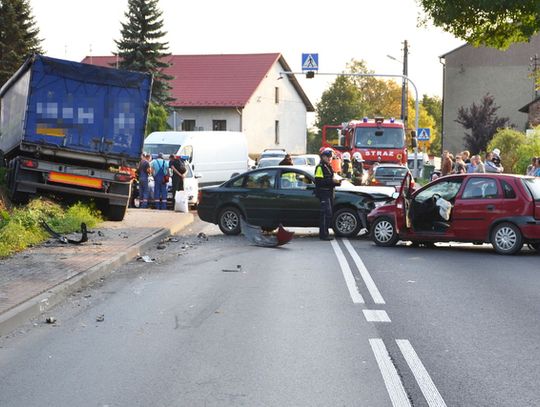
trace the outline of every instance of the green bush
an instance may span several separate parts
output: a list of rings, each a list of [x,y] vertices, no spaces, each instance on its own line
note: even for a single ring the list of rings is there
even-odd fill
[[[78,203],[66,209],[51,201],[40,199],[35,199],[26,206],[13,209],[10,215],[5,211],[0,211],[0,257],[5,257],[30,246],[41,243],[50,237],[41,226],[42,219],[58,233],[70,233],[80,230],[81,221],[86,223],[89,228],[97,225],[102,219],[94,206]]]

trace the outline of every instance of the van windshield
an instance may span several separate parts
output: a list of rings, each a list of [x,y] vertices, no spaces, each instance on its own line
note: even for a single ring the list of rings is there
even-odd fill
[[[173,144],[144,144],[144,146],[143,150],[148,153],[152,154],[156,154],[163,153],[164,156],[168,156],[172,154],[176,155],[180,149],[181,145]]]

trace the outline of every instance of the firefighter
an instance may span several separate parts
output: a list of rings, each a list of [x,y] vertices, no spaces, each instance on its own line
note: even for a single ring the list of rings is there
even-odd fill
[[[360,152],[355,152],[353,155],[352,168],[353,184],[356,185],[362,185],[364,182],[364,170],[363,166],[364,160]]]
[[[333,153],[331,149],[321,151],[321,162],[316,166],[315,173],[315,195],[320,201],[319,239],[328,241],[333,239],[329,234],[329,229],[332,219],[332,210],[335,186],[340,184],[340,181],[334,178],[334,173],[331,164]]]
[[[351,179],[353,174],[353,169],[351,161],[350,153],[346,152],[345,151],[342,155],[342,157],[343,161],[341,167],[341,174],[344,178]]]

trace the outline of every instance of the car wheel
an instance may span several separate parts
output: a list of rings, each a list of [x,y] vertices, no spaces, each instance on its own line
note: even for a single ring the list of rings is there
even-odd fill
[[[237,208],[233,207],[226,207],[220,212],[218,220],[218,224],[220,229],[224,234],[229,235],[236,235],[240,234],[241,230],[241,223],[240,225],[241,213]]]
[[[360,230],[362,226],[361,222],[356,210],[348,208],[342,208],[335,213],[333,217],[333,228],[334,232],[337,236],[346,237],[352,237],[357,235]]]
[[[393,221],[388,217],[379,217],[373,222],[371,230],[371,236],[373,241],[379,246],[389,247],[390,246],[394,246],[397,242],[399,238],[394,225]]]
[[[519,228],[511,223],[505,222],[495,226],[491,234],[491,242],[496,252],[500,254],[515,254],[523,247],[523,238]]]

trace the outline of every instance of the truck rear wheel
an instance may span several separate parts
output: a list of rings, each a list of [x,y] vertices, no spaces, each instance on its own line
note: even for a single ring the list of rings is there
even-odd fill
[[[105,210],[103,214],[108,220],[113,221],[121,221],[124,219],[127,209],[127,205],[109,205]]]

